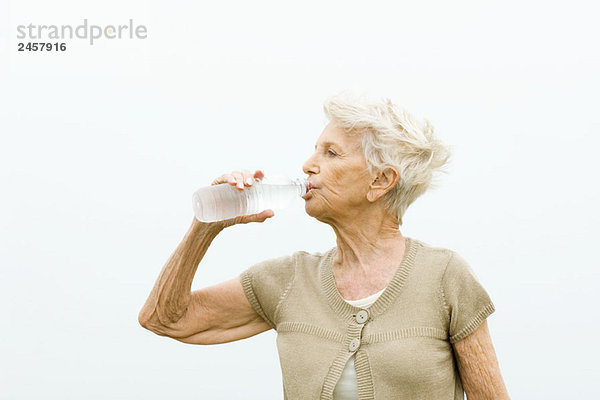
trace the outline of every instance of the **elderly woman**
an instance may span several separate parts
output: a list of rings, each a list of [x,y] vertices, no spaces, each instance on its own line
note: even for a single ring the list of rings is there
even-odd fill
[[[485,319],[494,311],[494,305],[465,260],[453,250],[437,247],[401,234],[399,227],[407,207],[432,186],[432,174],[443,167],[450,157],[449,152],[435,137],[428,121],[420,122],[388,100],[370,101],[338,95],[326,101],[325,111],[330,121],[316,142],[315,151],[302,167],[310,183],[310,190],[304,197],[306,214],[331,226],[336,234],[336,246],[327,251],[311,253],[303,251],[263,261],[243,271],[240,276],[217,285],[191,292],[192,281],[198,266],[213,239],[227,226],[252,222],[262,222],[274,215],[272,210],[213,223],[203,223],[194,219],[186,235],[165,266],[139,315],[140,324],[153,332],[186,343],[206,345],[236,341],[275,328],[282,371],[285,399],[445,399],[452,400],[463,399],[465,391],[469,399],[508,399]],[[229,183],[241,191],[263,177],[262,171],[245,171],[222,175],[212,184]]]

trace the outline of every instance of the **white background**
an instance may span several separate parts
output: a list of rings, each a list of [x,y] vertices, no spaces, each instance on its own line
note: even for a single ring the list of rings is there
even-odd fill
[[[136,317],[162,268],[192,222],[191,194],[224,172],[247,168],[302,177],[301,169],[325,123],[321,105],[326,97],[349,87],[386,97],[432,122],[440,139],[453,148],[453,161],[439,188],[428,192],[407,209],[402,234],[459,252],[469,262],[497,306],[489,325],[505,382],[513,399],[599,398],[598,227],[599,64],[597,6],[593,1],[437,1],[341,2],[63,1],[0,1],[0,399],[281,399],[281,377],[273,330],[235,343],[204,347],[184,344],[140,328]],[[265,223],[231,227],[217,237],[198,269],[193,290],[232,278],[257,261],[299,250],[322,251],[336,245],[332,229],[305,215],[301,199]],[[17,52],[17,24],[80,25],[86,17],[91,25],[126,24],[130,18],[148,28],[147,40],[101,40],[91,46],[84,40],[68,40],[66,53]]]

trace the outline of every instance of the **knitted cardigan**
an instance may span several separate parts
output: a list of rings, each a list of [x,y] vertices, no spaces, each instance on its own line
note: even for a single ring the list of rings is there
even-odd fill
[[[464,399],[464,393],[451,345],[472,333],[496,308],[466,260],[452,250],[432,246],[416,239],[406,237],[406,252],[392,279],[380,297],[365,311],[344,301],[335,284],[332,268],[332,260],[336,246],[325,252],[310,253],[303,251],[259,262],[242,272],[240,276],[245,294],[253,308],[277,333],[277,345],[282,372],[284,398],[288,400],[332,399],[334,389],[349,358],[354,354],[359,396],[360,400],[415,399],[450,400]]]

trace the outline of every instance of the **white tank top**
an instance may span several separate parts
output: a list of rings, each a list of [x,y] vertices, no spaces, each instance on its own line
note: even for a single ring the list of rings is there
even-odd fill
[[[355,356],[353,354],[348,361],[342,374],[335,387],[333,395],[333,400],[359,400],[356,373],[354,363]],[[344,300],[354,306],[365,309],[372,305],[383,292],[385,288],[379,292],[365,298],[356,300]]]

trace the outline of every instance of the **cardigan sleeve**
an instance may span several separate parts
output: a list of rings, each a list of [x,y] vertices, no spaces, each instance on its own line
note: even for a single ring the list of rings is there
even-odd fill
[[[442,291],[446,307],[450,315],[449,334],[449,340],[452,344],[457,342],[471,334],[487,317],[495,311],[495,307],[488,294],[479,281],[467,261],[457,253],[452,250],[452,255],[446,267],[442,280]]]
[[[294,277],[295,271],[295,259],[294,255],[287,255],[265,260],[253,265],[241,273],[240,277],[245,294],[254,309],[274,330],[277,326],[276,313],[279,303],[285,296],[290,287]]]

